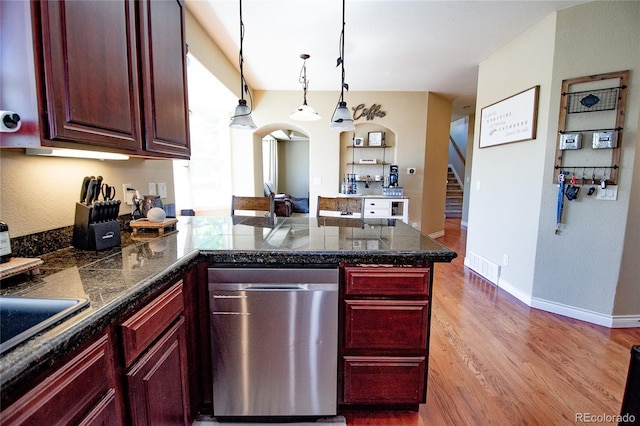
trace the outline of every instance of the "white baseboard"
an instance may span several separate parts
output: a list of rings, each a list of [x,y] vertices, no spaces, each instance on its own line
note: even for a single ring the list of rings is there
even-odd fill
[[[500,277],[497,283],[498,287],[504,290],[524,303],[528,306],[532,306],[532,298],[530,294],[521,290]]]
[[[514,286],[503,279],[499,279],[498,286],[527,305],[533,308],[575,319],[610,328],[631,328],[640,327],[640,315],[625,315],[613,316],[600,313],[543,299],[533,297],[527,293]]]
[[[611,328],[633,328],[640,327],[640,315],[620,315],[612,317],[612,324]]]
[[[439,238],[444,236],[445,235],[445,231],[443,230],[430,234],[428,234],[429,237],[433,239]]]

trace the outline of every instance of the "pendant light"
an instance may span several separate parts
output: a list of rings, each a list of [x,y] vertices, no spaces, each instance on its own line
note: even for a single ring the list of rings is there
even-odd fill
[[[347,104],[344,100],[344,89],[348,90],[349,86],[345,82],[344,59],[344,39],[345,17],[345,0],[343,0],[342,30],[340,40],[340,56],[336,64],[341,66],[341,91],[340,98],[333,115],[331,122],[330,128],[339,132],[355,130],[354,120],[347,106]]]
[[[253,129],[257,128],[251,116],[252,109],[248,106],[244,96],[245,91],[251,99],[251,95],[249,89],[244,77],[243,68],[243,50],[244,28],[244,24],[242,18],[242,0],[239,1],[240,7],[240,40],[239,61],[241,85],[241,97],[238,106],[236,106],[234,114],[231,118],[230,128],[241,129]]]
[[[315,121],[321,119],[318,113],[311,107],[307,103],[306,94],[307,96],[308,81],[306,75],[306,60],[310,58],[310,55],[306,54],[301,54],[300,56],[303,60],[303,65],[300,74],[299,81],[303,87],[303,104],[298,107],[289,117],[294,120],[303,121]]]

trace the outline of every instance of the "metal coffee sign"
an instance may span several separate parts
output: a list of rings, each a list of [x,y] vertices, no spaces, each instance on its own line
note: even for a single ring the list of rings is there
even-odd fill
[[[375,104],[368,108],[365,107],[365,104],[360,104],[355,107],[352,107],[353,113],[353,117],[354,121],[364,117],[368,121],[372,120],[377,117],[381,118],[386,116],[386,112],[381,110],[381,105]]]

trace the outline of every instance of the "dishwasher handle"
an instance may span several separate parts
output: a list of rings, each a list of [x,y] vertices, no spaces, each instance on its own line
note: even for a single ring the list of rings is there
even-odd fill
[[[338,291],[338,283],[330,283],[325,284],[317,283],[308,284],[306,283],[297,284],[259,283],[210,283],[209,286],[214,298],[216,297],[215,291],[244,291],[248,292],[257,291],[328,291]]]

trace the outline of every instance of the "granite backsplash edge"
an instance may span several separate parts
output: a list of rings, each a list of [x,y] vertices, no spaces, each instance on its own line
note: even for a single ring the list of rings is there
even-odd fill
[[[12,254],[12,256],[30,258],[36,257],[72,246],[73,231],[74,225],[63,227],[22,236],[10,238]],[[131,231],[130,223],[133,219],[132,214],[126,214],[118,217],[121,232],[127,232]]]

